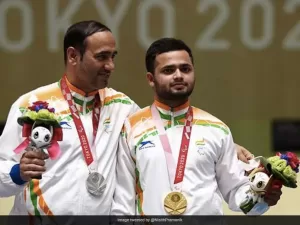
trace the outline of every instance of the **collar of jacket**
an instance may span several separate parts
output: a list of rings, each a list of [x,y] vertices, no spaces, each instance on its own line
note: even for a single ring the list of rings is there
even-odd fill
[[[87,94],[83,91],[72,85],[66,78],[67,84],[70,90],[77,108],[80,112],[84,114],[88,113],[93,110],[93,107],[95,95],[100,91],[94,91]]]
[[[177,107],[173,108],[160,102],[156,100],[155,100],[153,104],[156,106],[160,114],[161,118],[166,120],[170,120],[173,118],[176,120],[180,120],[186,117],[185,116],[185,115],[190,105],[190,101],[189,100],[183,104]]]

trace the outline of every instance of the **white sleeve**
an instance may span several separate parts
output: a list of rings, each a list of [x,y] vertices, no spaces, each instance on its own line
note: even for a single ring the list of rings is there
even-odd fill
[[[13,176],[18,177],[15,179],[20,179],[19,169],[17,167],[20,161],[21,154],[16,155],[13,150],[21,143],[24,139],[21,134],[22,130],[22,126],[17,123],[17,118],[22,115],[21,111],[19,110],[18,101],[16,101],[12,106],[9,113],[4,130],[0,138],[0,193],[0,197],[9,197],[17,194],[24,189],[24,185],[16,184],[12,179]]]
[[[223,140],[222,146],[220,150],[220,155],[218,160],[216,164],[216,173],[218,185],[222,195],[231,210],[236,211],[241,211],[240,204],[247,199],[247,192],[250,188],[250,182],[248,178],[244,174],[244,170],[238,162],[237,154],[235,148],[231,133],[230,132]],[[251,210],[247,215],[259,215],[264,213],[269,209],[264,206],[258,204],[258,205]]]
[[[136,177],[135,172],[135,163],[131,155],[131,152],[127,142],[127,133],[124,125],[123,131],[119,139],[117,155],[116,182],[116,188],[114,194],[111,215],[135,215],[135,201],[136,199],[135,182]]]

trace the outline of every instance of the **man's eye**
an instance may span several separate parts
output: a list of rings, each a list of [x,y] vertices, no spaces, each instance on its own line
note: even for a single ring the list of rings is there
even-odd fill
[[[170,68],[167,68],[163,70],[163,73],[168,74],[170,74],[174,72],[174,69]]]
[[[191,70],[191,68],[189,67],[184,67],[180,69],[181,71],[181,72],[185,73],[189,73]]]
[[[116,54],[111,54],[113,55],[97,55],[96,58],[98,61],[102,61],[109,60],[111,58],[113,60],[115,58]]]
[[[95,57],[97,58],[95,59],[100,60],[104,60],[108,57],[104,55],[99,55]]]

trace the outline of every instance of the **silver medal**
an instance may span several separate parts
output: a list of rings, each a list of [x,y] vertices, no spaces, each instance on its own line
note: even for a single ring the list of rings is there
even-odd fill
[[[104,178],[100,173],[96,172],[91,172],[93,173],[90,173],[86,181],[86,187],[89,193],[96,196],[100,196],[103,194],[106,187],[106,183]]]

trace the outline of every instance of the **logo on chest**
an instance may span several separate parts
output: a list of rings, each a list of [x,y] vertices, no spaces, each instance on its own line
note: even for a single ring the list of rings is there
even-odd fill
[[[109,117],[105,119],[103,123],[104,131],[106,132],[110,132],[111,130],[111,121]]]
[[[204,151],[206,144],[206,142],[204,138],[198,140],[197,139],[195,143],[197,151],[200,155],[204,155]]]
[[[71,127],[70,122],[66,121],[62,121],[61,120],[60,125],[63,129],[72,129],[72,125]]]
[[[147,140],[149,141],[144,141],[140,143],[139,151],[140,150],[142,150],[147,148],[151,148],[155,147],[155,144],[151,141]]]

